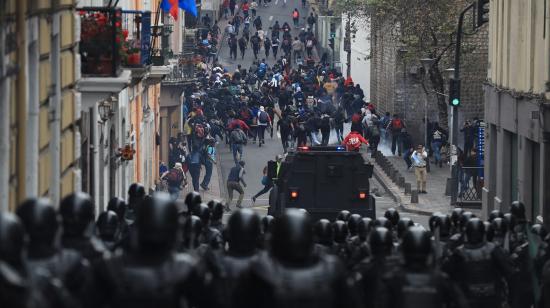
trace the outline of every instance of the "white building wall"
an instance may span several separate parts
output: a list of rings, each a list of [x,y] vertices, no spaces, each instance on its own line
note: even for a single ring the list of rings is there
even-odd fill
[[[362,19],[352,18],[352,22],[355,22],[356,27],[355,39],[352,34],[351,45],[351,77],[355,83],[360,85],[364,92],[366,102],[370,102],[370,82],[371,78],[370,73],[370,60],[368,56],[370,55],[370,25],[367,21]],[[344,51],[344,43],[345,31],[347,19],[345,15],[342,15],[341,33],[340,56],[340,61],[343,74],[345,75],[347,68],[347,52]]]

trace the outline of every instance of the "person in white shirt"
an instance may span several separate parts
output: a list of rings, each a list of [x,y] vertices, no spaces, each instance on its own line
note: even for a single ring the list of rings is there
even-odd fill
[[[419,193],[427,193],[426,189],[427,175],[426,165],[427,153],[422,145],[418,145],[417,149],[411,154],[412,163],[415,169],[415,174],[417,182],[417,188]]]

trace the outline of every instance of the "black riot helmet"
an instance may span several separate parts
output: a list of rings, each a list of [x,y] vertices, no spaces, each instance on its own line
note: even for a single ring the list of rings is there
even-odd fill
[[[362,218],[359,214],[352,214],[347,222],[347,226],[349,231],[350,236],[354,236],[357,235],[358,231],[358,225]]]
[[[262,234],[268,234],[272,233],[275,219],[274,217],[270,215],[265,215],[267,216],[262,217],[261,222],[261,230]]]
[[[439,226],[438,217],[444,215],[440,212],[433,212],[428,221],[430,232],[434,233],[435,232],[435,228]]]
[[[461,214],[465,211],[461,208],[454,208],[451,213],[451,221],[454,227],[458,229],[460,224],[460,217],[463,215]]]
[[[391,231],[393,227],[392,223],[386,218],[384,217],[378,217],[374,222],[374,226],[377,227],[383,227]]]
[[[535,224],[531,226],[531,232],[539,236],[541,240],[544,240],[548,234],[546,228],[541,224]]]
[[[492,211],[491,212],[488,219],[490,223],[491,222],[497,218],[503,218],[504,216],[504,215],[500,210],[496,209]]]
[[[517,222],[516,218],[510,213],[505,213],[503,219],[505,221],[508,226],[509,231],[510,230],[513,230]]]
[[[349,219],[351,215],[351,213],[347,210],[343,210],[338,213],[336,220],[341,220],[345,222],[347,222]]]
[[[394,208],[390,208],[386,210],[384,216],[386,218],[391,222],[393,226],[396,226],[398,224],[400,217],[399,212]]]
[[[109,211],[102,212],[98,217],[96,224],[97,232],[100,238],[104,240],[114,240],[119,228],[119,218],[117,214],[113,211],[107,210]]]
[[[510,212],[517,222],[525,220],[525,205],[520,201],[513,201],[511,205]]]
[[[23,264],[23,253],[25,232],[22,224],[16,215],[6,212],[0,212],[0,260],[4,261],[10,265],[18,269],[21,269]]]
[[[476,217],[472,212],[468,211],[464,212],[463,212],[460,218],[460,219],[459,223],[461,232],[464,232],[467,224],[469,220]]]
[[[183,225],[183,244],[185,249],[192,249],[197,248],[200,244],[199,240],[203,225],[199,217],[193,215],[185,218]]]
[[[328,246],[332,244],[333,240],[333,231],[331,223],[328,219],[320,219],[320,220],[316,222],[314,226],[314,230],[316,241],[319,244]]]
[[[333,226],[334,242],[339,243],[345,243],[348,237],[349,233],[349,231],[346,222],[340,220],[336,220],[333,224]]]
[[[206,204],[202,203],[201,203],[193,209],[193,215],[198,216],[201,220],[202,223],[205,228],[209,226],[210,221],[211,217],[211,213],[210,209]]]
[[[278,260],[283,263],[294,265],[303,265],[309,261],[313,252],[313,231],[312,224],[308,215],[296,209],[287,209],[281,217],[275,220],[271,240],[271,247],[273,256]]]
[[[17,209],[16,213],[22,223],[29,238],[31,246],[38,243],[52,247],[59,228],[59,217],[49,200],[44,198],[34,199],[35,198],[24,201]]]
[[[85,193],[79,192],[77,193],[73,193],[62,199],[59,210],[62,219],[63,231],[63,237],[81,236],[85,236],[85,233],[88,227],[95,219],[95,213],[94,215],[95,208],[90,196]]]
[[[134,183],[129,186],[128,195],[128,204],[129,208],[136,210],[139,206],[146,194],[144,186],[140,183]]]
[[[232,214],[228,221],[225,234],[227,235],[227,240],[229,244],[229,252],[234,255],[241,255],[246,256],[251,255],[255,252],[258,245],[261,232],[260,223],[260,219],[256,212],[251,209],[241,209]]]
[[[170,250],[173,246],[177,237],[178,225],[178,211],[175,202],[171,200],[168,194],[164,193],[157,193],[150,198],[146,198],[141,205],[136,217],[136,226],[138,242],[138,247],[141,252],[150,253],[164,252]]]
[[[466,235],[466,239],[469,244],[476,245],[481,243],[484,241],[485,233],[485,225],[483,221],[478,218],[472,218],[467,222],[466,227],[465,233]]]
[[[208,202],[208,207],[210,208],[211,214],[211,220],[214,221],[218,221],[222,219],[223,217],[224,210],[224,206],[222,202],[218,200],[212,200]]]
[[[197,206],[202,203],[202,199],[199,193],[194,191],[187,194],[187,195],[184,202],[187,206],[189,212],[192,213]]]
[[[363,241],[366,241],[373,227],[373,222],[371,218],[365,217],[360,220],[358,226],[358,234],[359,238]]]
[[[432,249],[431,236],[429,232],[420,227],[410,227],[403,238],[403,241],[401,246],[406,266],[418,266],[423,267],[427,266],[428,259],[432,253]]]
[[[117,215],[119,219],[123,219],[125,217],[126,209],[126,204],[124,200],[120,198],[116,197],[110,199],[107,206],[107,211],[112,211]]]
[[[446,214],[443,214],[437,217],[437,223],[439,227],[440,236],[443,237],[447,237],[451,235],[451,221],[450,216]]]
[[[372,252],[374,256],[387,256],[391,255],[393,244],[392,235],[390,230],[386,228],[382,227],[377,227],[370,233],[369,240],[369,244]]]
[[[504,237],[506,233],[507,231],[508,233],[508,221],[503,218],[496,218],[492,220],[489,227],[487,230],[487,240],[492,242],[495,237]]]
[[[397,235],[399,239],[402,239],[406,232],[410,227],[414,226],[414,222],[409,218],[405,217],[400,219],[397,225]]]

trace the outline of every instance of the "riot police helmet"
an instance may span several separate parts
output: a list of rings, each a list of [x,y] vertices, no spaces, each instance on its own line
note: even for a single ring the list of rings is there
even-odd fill
[[[377,227],[383,227],[391,231],[393,229],[393,225],[392,224],[387,218],[383,217],[378,217],[374,222],[374,226]]]
[[[185,203],[187,207],[189,212],[192,213],[197,206],[202,203],[202,199],[199,193],[194,191],[189,193],[188,193],[185,199],[184,203]]]
[[[515,226],[517,221],[515,217],[510,213],[505,213],[503,219],[505,221],[507,225],[509,230],[515,229],[514,228]]]
[[[384,216],[386,218],[391,222],[393,226],[396,226],[398,224],[400,217],[399,212],[394,208],[390,208],[386,210]]]
[[[496,209],[492,211],[491,212],[489,215],[488,221],[491,222],[495,219],[498,218],[503,218],[504,216],[504,215],[501,210]]]
[[[211,214],[211,220],[214,221],[218,221],[222,219],[223,217],[224,210],[224,206],[222,202],[218,200],[212,200],[208,202],[208,207],[210,208]]]
[[[431,236],[429,232],[420,227],[410,227],[403,238],[403,241],[401,246],[403,255],[405,260],[405,264],[409,266],[417,266],[426,267],[428,259],[432,253],[432,249]]]
[[[126,209],[126,204],[124,200],[122,199],[117,197],[113,197],[113,198],[109,200],[107,207],[107,211],[113,211],[117,215],[119,219],[123,219],[125,217]]]
[[[492,242],[495,237],[503,237],[508,231],[508,222],[504,218],[500,218],[498,217],[492,220],[490,224],[488,229],[487,230],[487,240]]]
[[[333,241],[333,231],[331,223],[328,219],[320,219],[320,220],[316,222],[314,226],[314,230],[316,241],[318,244],[327,245],[331,245]]]
[[[100,238],[104,240],[114,240],[119,228],[119,218],[117,214],[113,211],[107,210],[109,211],[102,212],[98,217],[96,224],[97,232]]]
[[[541,224],[535,224],[531,226],[531,232],[534,234],[538,235],[541,240],[544,240],[548,234],[546,228]]]
[[[170,250],[173,246],[177,237],[178,225],[178,211],[175,202],[171,200],[168,194],[164,193],[156,193],[155,195],[143,201],[139,211],[137,212],[136,223],[138,242],[139,249],[143,252],[148,252],[152,253]]]
[[[476,217],[472,212],[468,211],[464,212],[463,212],[460,218],[459,224],[461,230],[463,233],[469,220]]]
[[[454,208],[451,213],[451,221],[453,225],[455,228],[459,228],[460,222],[460,216],[461,218],[463,211],[464,213],[464,209],[457,207],[458,208]]]
[[[520,201],[513,201],[511,205],[510,212],[512,215],[516,220],[517,221],[521,221],[525,220],[525,205]]]
[[[362,241],[366,241],[368,237],[368,236],[371,231],[373,227],[373,223],[372,219],[367,217],[363,217],[359,222],[358,226],[358,230],[357,232],[359,237]]]
[[[345,243],[348,237],[349,233],[348,227],[346,223],[347,222],[345,222],[341,220],[336,220],[333,224],[333,226],[334,242],[339,243]]]
[[[95,208],[90,196],[88,194],[81,192],[71,194],[61,200],[59,211],[62,219],[63,231],[63,236],[83,236],[88,227],[95,219]]]
[[[271,247],[274,258],[284,264],[295,265],[302,265],[310,261],[313,253],[313,229],[309,216],[295,209],[287,209],[281,217],[275,220],[271,240]]]
[[[0,259],[12,266],[18,268],[22,266],[23,258],[22,260],[23,255],[24,241],[25,234],[24,227],[16,215],[6,212],[0,212]]]
[[[275,223],[275,219],[274,217],[270,215],[265,215],[267,216],[262,217],[261,222],[261,230],[262,234],[267,234],[272,233],[273,229],[274,221]]]
[[[251,209],[242,209],[233,213],[230,217],[228,221],[225,234],[227,235],[227,240],[229,244],[229,250],[232,254],[243,255],[249,255],[254,253],[258,245],[261,232],[260,219],[256,212]]]
[[[357,235],[358,229],[358,225],[362,218],[361,215],[357,214],[352,214],[347,222],[347,226],[349,231],[350,236],[354,236]]]
[[[350,211],[346,210],[343,210],[338,213],[336,220],[341,220],[345,222],[347,222],[349,219],[351,215]]]
[[[393,246],[393,241],[391,232],[389,229],[382,227],[377,227],[370,233],[369,240],[369,244],[373,255],[378,256],[388,256],[391,254]]]
[[[477,245],[483,242],[485,237],[485,225],[483,221],[481,219],[477,218],[472,218],[467,222],[466,227],[465,233],[466,235],[466,239],[469,244]]]
[[[198,216],[201,220],[203,227],[208,227],[211,217],[211,212],[209,207],[204,203],[200,203],[197,207],[195,207],[193,211],[193,215]]]
[[[414,226],[414,222],[409,218],[405,217],[400,219],[397,225],[397,235],[399,239],[402,239],[406,232],[410,227]]]
[[[52,247],[59,228],[59,217],[49,200],[44,198],[27,199],[17,208],[16,213],[24,227],[31,244],[38,243],[45,244]]]
[[[199,241],[200,235],[202,231],[203,226],[200,218],[196,216],[192,215],[185,218],[183,222],[183,241],[185,248],[190,249],[196,248],[200,245]]]
[[[133,183],[129,186],[128,193],[128,206],[133,209],[137,209],[137,208],[142,201],[146,194],[145,187],[140,183]]]

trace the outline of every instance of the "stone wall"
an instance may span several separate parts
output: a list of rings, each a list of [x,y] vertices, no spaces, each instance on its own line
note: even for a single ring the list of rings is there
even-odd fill
[[[371,81],[370,90],[371,100],[381,113],[387,112],[399,114],[403,118],[415,143],[422,143],[424,139],[424,125],[423,120],[425,112],[430,121],[439,121],[436,95],[431,87],[430,81],[426,83],[428,94],[427,111],[425,107],[426,93],[422,87],[423,71],[419,61],[414,61],[407,57],[402,58],[398,51],[401,47],[392,34],[389,25],[373,19],[371,37]],[[462,104],[459,111],[459,122],[461,127],[465,119],[483,118],[483,83],[486,79],[488,43],[488,35],[486,25],[473,35],[465,36],[463,41],[461,73],[462,84],[461,97]],[[442,70],[453,65],[454,49],[450,49],[445,59],[439,64]],[[448,88],[448,81],[445,81],[445,88]]]

